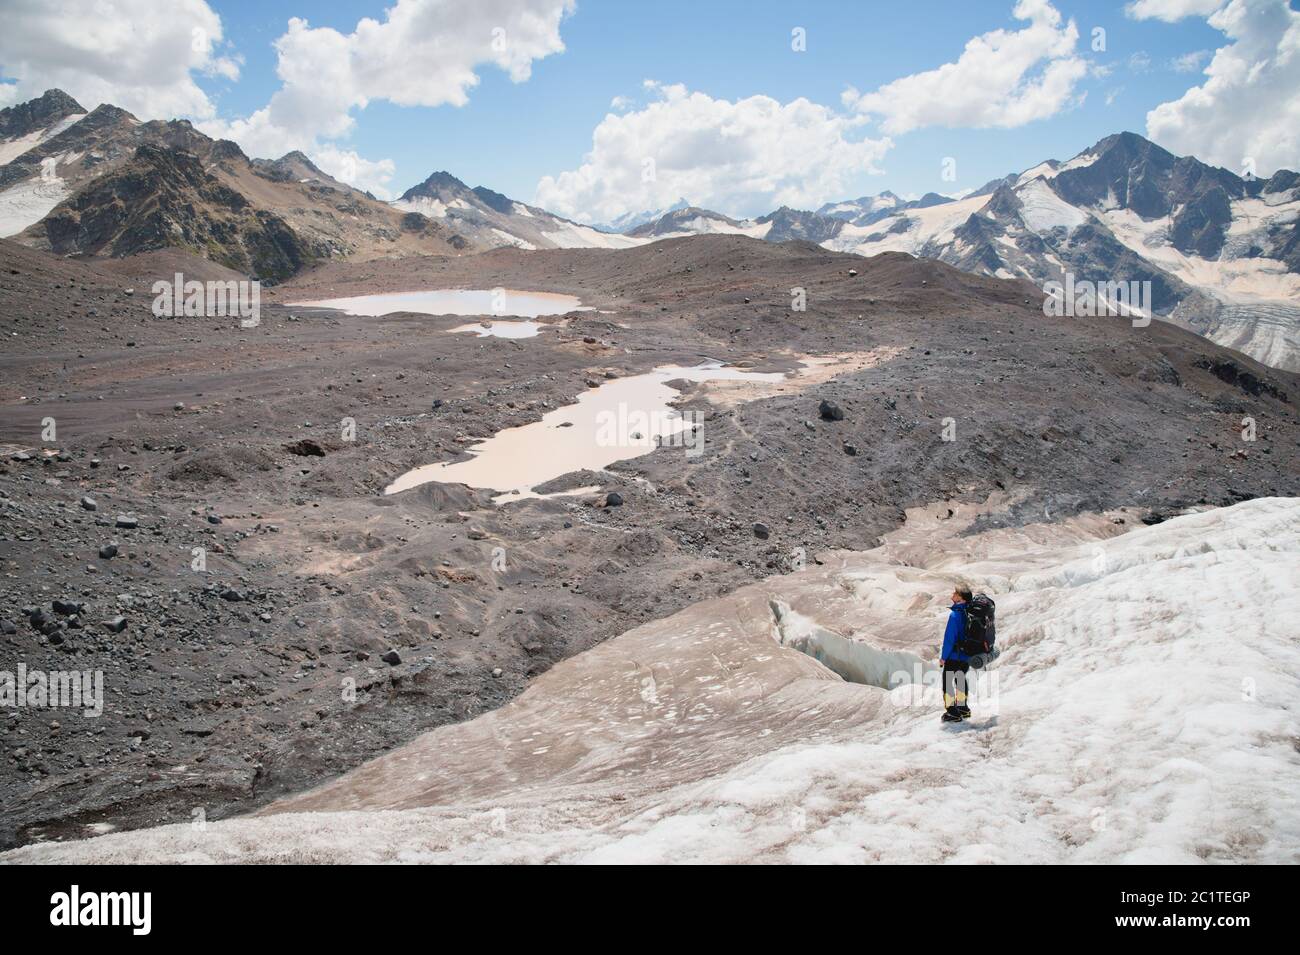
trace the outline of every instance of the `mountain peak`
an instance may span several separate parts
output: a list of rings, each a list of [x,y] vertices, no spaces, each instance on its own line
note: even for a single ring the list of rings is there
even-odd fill
[[[1104,137],[1086,152],[1098,156],[1104,156],[1112,152],[1118,152],[1129,159],[1154,157],[1163,162],[1172,162],[1176,157],[1171,153],[1139,134],[1129,131],[1125,131]]]
[[[421,183],[409,189],[401,195],[400,200],[407,200],[424,196],[429,197],[436,197],[441,190],[449,190],[455,192],[470,192],[469,187],[462,181],[447,171],[436,171],[430,175]]]
[[[0,138],[9,139],[22,136],[46,128],[71,115],[83,114],[87,111],[72,97],[60,89],[50,89],[37,98],[0,110]]]

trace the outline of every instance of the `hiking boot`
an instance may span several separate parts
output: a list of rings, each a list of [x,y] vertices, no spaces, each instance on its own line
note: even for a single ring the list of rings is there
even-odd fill
[[[955,708],[959,716],[964,719],[971,717],[971,711],[969,707],[965,705],[961,705]]]
[[[951,708],[946,710],[945,710],[941,718],[941,722],[948,723],[952,723],[961,722],[963,717],[956,708]]]

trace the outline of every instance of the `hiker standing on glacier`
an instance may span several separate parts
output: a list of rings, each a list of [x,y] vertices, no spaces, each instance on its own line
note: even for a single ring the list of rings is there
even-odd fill
[[[951,596],[952,604],[944,635],[940,658],[945,711],[940,719],[945,723],[958,722],[971,715],[968,704],[967,685],[970,657],[959,649],[966,637],[967,625],[967,606],[974,596],[968,585],[963,583],[956,586]]]

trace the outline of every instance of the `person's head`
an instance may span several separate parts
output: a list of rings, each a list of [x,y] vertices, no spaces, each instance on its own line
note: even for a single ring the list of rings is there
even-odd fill
[[[951,598],[953,603],[967,603],[972,600],[973,594],[969,586],[964,583],[958,583],[955,587]]]

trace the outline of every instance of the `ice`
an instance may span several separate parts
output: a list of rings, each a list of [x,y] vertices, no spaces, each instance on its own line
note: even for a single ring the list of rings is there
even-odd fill
[[[48,179],[36,174],[0,193],[0,237],[13,236],[41,220],[68,195],[67,183],[61,177],[55,176]]]
[[[453,333],[473,332],[480,337],[495,337],[511,339],[518,339],[536,337],[544,326],[537,322],[526,320],[516,321],[488,321],[464,324],[448,330]]]
[[[822,244],[827,248],[870,256],[889,251],[900,251],[918,255],[929,243],[942,244],[952,241],[955,230],[989,202],[988,196],[977,196],[923,208],[909,209],[866,226],[857,226],[846,223],[836,238]],[[892,231],[901,220],[907,223],[907,230],[899,232]]]
[[[76,113],[65,117],[53,125],[40,130],[34,131],[23,137],[17,137],[0,143],[0,165],[7,164],[32,148],[58,135],[86,116],[84,113]]]
[[[533,318],[541,316],[562,314],[583,308],[578,297],[554,293],[509,290],[436,289],[432,290],[376,294],[286,303],[290,306],[338,309],[348,315],[376,317],[397,312],[407,312],[435,315],[500,315]]]
[[[554,222],[555,228],[551,231],[543,231],[542,236],[557,248],[598,248],[615,249],[628,248],[645,244],[652,240],[613,233],[603,232],[593,228],[557,218]]]
[[[1294,622],[1300,595],[1300,500],[1271,497],[1122,532],[1104,518],[947,538],[940,547],[941,520],[911,520],[876,551],[820,555],[823,565],[766,580],[637,628],[551,668],[510,704],[465,723],[440,727],[316,790],[283,800],[260,814],[196,827],[184,824],[10,851],[4,862],[715,862],[1296,863],[1300,849],[1296,699],[1300,699],[1300,647]],[[957,575],[996,596],[1002,658],[973,696],[974,720],[952,728],[938,723],[937,690],[914,684],[892,691],[845,682],[806,654],[782,645],[772,600],[789,606],[795,641],[818,627],[877,649],[933,660],[942,630],[946,595]],[[971,526],[960,505],[953,529]]]
[[[1017,188],[1016,193],[1022,204],[1021,217],[1032,231],[1040,233],[1057,228],[1073,230],[1087,221],[1088,215],[1061,199],[1042,178],[1032,180]]]

